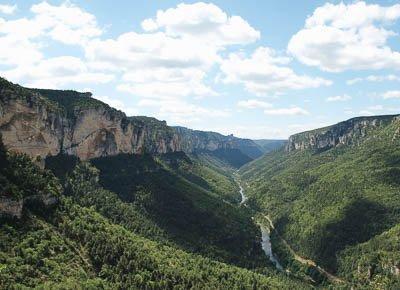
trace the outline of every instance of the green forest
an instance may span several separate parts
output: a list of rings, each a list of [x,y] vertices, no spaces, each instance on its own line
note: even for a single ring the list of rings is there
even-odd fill
[[[400,289],[400,282],[398,274],[400,253],[399,233],[400,215],[400,140],[399,136],[400,120],[394,119],[381,127],[371,128],[362,136],[357,136],[357,143],[346,146],[340,146],[321,151],[312,149],[287,152],[283,150],[265,156],[241,168],[242,177],[248,183],[249,204],[263,214],[270,216],[274,223],[276,230],[273,246],[287,266],[295,271],[306,271],[291,256],[286,246],[279,242],[278,234],[283,237],[296,252],[313,260],[328,271],[361,288],[368,287],[375,289]]]
[[[123,289],[133,288],[154,289],[205,289],[256,289],[309,287],[275,271],[258,246],[258,230],[251,220],[248,211],[232,203],[223,202],[219,194],[229,197],[226,192],[236,189],[230,176],[220,168],[206,167],[211,161],[209,156],[197,156],[192,158],[204,159],[193,165],[194,160],[186,156],[164,156],[154,159],[149,156],[119,156],[83,162],[65,157],[52,158],[44,171],[23,155],[8,152],[0,145],[2,192],[7,192],[7,198],[22,200],[30,195],[54,195],[58,200],[57,205],[52,207],[24,204],[22,219],[6,217],[1,218],[0,243],[0,289],[31,287],[45,289]],[[151,173],[159,175],[160,180],[169,182],[160,183],[146,175]],[[124,175],[125,185],[119,179],[124,168],[129,177]],[[220,192],[212,192],[207,189],[215,187],[221,184]],[[179,171],[185,171],[186,177],[180,175]],[[109,170],[101,166],[106,163]],[[57,177],[50,171],[51,166]]]

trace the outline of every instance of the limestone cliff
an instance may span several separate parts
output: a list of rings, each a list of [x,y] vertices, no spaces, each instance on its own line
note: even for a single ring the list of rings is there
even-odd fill
[[[141,154],[145,153],[156,154],[180,151],[191,152],[198,150],[214,150],[224,148],[240,149],[243,153],[253,158],[259,157],[262,153],[253,141],[209,132],[196,131],[180,127],[173,127],[167,126],[166,122],[147,117],[128,117],[122,112],[112,108],[106,104],[91,97],[91,93],[82,93],[71,91],[36,89],[27,89],[0,78],[0,132],[3,136],[3,142],[9,150],[25,153],[38,159],[63,153],[76,156],[83,160],[121,153]]]
[[[322,151],[336,146],[357,144],[363,137],[367,137],[369,132],[373,129],[387,124],[393,121],[397,115],[388,115],[384,116],[357,117],[331,126],[301,133],[290,136],[286,148],[287,151],[310,149],[315,150],[320,150]]]
[[[0,131],[3,136],[3,140],[8,150],[22,152],[34,157],[45,157],[49,155],[56,155],[62,152],[75,155],[83,160],[99,156],[112,155],[119,153],[164,153],[179,150],[178,137],[172,128],[168,127],[166,123],[151,118],[139,117],[130,118],[120,111],[116,110],[101,102],[91,98],[90,93],[79,93],[71,91],[43,90],[27,89],[10,83],[3,79],[0,82]]]

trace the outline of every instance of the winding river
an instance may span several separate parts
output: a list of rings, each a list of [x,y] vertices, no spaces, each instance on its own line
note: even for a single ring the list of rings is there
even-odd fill
[[[276,269],[283,271],[283,267],[282,266],[279,262],[275,256],[272,251],[272,247],[270,239],[270,230],[266,227],[262,225],[260,225],[261,232],[262,234],[262,238],[261,245],[264,252],[268,257],[271,262],[275,265]]]
[[[262,248],[264,252],[269,259],[275,266],[277,270],[283,271],[283,268],[275,256],[272,251],[272,247],[270,239],[270,232],[269,228],[265,226],[260,224],[260,228],[262,236],[261,243]],[[240,183],[238,181],[238,183],[240,189],[239,191],[241,196],[241,200],[240,204],[244,204],[246,202],[247,198],[244,192],[244,190]]]

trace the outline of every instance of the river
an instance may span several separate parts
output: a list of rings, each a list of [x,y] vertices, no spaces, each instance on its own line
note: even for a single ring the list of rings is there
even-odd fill
[[[275,256],[272,251],[272,247],[270,239],[270,232],[269,228],[263,225],[258,225],[260,226],[261,234],[262,234],[261,245],[264,252],[269,259],[275,266],[277,270],[283,271],[283,268]],[[240,190],[241,200],[240,204],[244,204],[246,202],[247,198],[244,192],[244,190],[240,183],[238,181],[238,183]]]
[[[240,204],[244,204],[247,199],[247,198],[244,194],[244,190],[242,186],[239,184],[238,183],[240,190],[240,192],[239,190],[241,196],[241,200]]]

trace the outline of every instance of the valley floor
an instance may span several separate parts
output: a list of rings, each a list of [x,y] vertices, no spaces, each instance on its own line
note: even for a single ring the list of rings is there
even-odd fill
[[[283,268],[273,251],[270,234],[273,232],[285,246],[290,254],[292,255],[293,259],[306,266],[312,268],[316,270],[332,284],[342,284],[346,282],[344,280],[330,273],[317,264],[316,262],[310,259],[303,257],[296,253],[286,240],[282,237],[276,229],[272,221],[268,215],[256,213],[256,216],[261,216],[261,218],[258,218],[256,223],[259,227],[262,234],[261,246],[265,254],[279,272],[280,271],[286,272],[290,276],[290,270]],[[240,204],[246,205],[245,203],[248,197],[246,195],[244,189],[239,181],[240,178],[236,175],[235,180],[238,184],[240,191],[239,191],[241,198]],[[307,277],[307,281],[315,282],[311,277]]]

